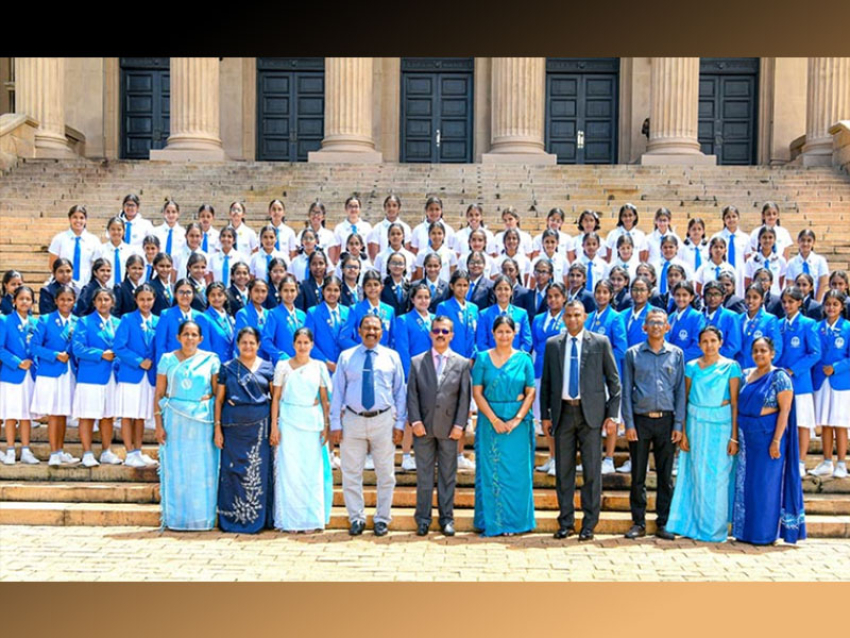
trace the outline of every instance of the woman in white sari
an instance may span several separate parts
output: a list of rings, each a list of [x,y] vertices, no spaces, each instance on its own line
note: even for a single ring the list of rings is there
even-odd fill
[[[329,394],[331,385],[326,365],[309,357],[314,344],[312,332],[307,328],[300,328],[294,334],[295,357],[278,362],[275,369],[270,420],[279,426],[271,428],[270,441],[275,453],[274,524],[276,529],[287,531],[322,530],[329,521],[332,502],[332,473],[327,446],[329,427]]]

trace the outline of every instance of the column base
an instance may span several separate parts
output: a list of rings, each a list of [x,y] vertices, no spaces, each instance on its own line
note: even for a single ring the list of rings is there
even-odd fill
[[[187,149],[170,149],[166,147],[165,149],[150,151],[150,161],[157,161],[180,162],[190,161],[205,162],[217,162],[226,161],[229,159],[224,150],[220,148],[218,149],[193,150]]]
[[[713,166],[718,164],[716,155],[707,155],[700,153],[684,153],[680,154],[666,153],[644,153],[640,159],[640,164],[645,166],[664,165],[709,165]]]
[[[482,164],[512,164],[535,165],[555,165],[557,162],[557,155],[543,152],[520,153],[514,152],[492,152],[483,154],[481,160]]]
[[[329,151],[321,150],[308,153],[308,163],[325,163],[378,164],[383,162],[383,157],[381,152],[373,151]]]
[[[833,140],[831,136],[830,137],[820,138],[809,141],[808,139],[802,147],[800,157],[802,166],[807,167],[819,167],[832,166],[833,154]]]
[[[833,155],[831,151],[829,154],[819,153],[804,153],[800,155],[800,164],[804,167],[829,167],[833,165]]]
[[[68,159],[77,157],[77,156],[67,139],[61,139],[51,135],[47,136],[36,133],[34,145],[34,156],[37,158],[60,159]]]

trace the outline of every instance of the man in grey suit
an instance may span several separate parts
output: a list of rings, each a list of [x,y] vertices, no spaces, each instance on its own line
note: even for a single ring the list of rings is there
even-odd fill
[[[612,347],[607,337],[584,329],[586,314],[584,306],[579,300],[566,303],[563,318],[567,331],[549,339],[545,348],[540,397],[541,419],[544,431],[553,435],[555,440],[556,486],[559,504],[559,529],[554,536],[563,539],[574,533],[575,510],[574,503],[577,447],[581,453],[583,469],[583,484],[581,489],[582,525],[579,541],[592,540],[601,507],[601,429],[603,425],[618,424],[621,386]]]
[[[432,349],[413,358],[410,367],[407,396],[408,416],[414,435],[413,446],[416,457],[417,487],[417,504],[415,514],[418,536],[427,535],[431,520],[435,460],[438,468],[437,491],[440,528],[445,536],[455,535],[453,512],[457,467],[457,442],[463,434],[468,417],[470,402],[470,363],[468,359],[450,350],[449,345],[454,335],[452,319],[441,315],[433,320],[430,334]]]

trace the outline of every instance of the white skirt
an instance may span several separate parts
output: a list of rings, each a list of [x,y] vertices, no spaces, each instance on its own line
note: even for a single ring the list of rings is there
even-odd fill
[[[116,393],[117,385],[112,374],[108,383],[104,385],[85,383],[78,383],[75,389],[72,414],[79,419],[109,419],[115,416]]]
[[[850,428],[850,390],[832,390],[829,378],[826,378],[820,390],[814,392],[814,401],[817,420],[818,425],[833,427]]]
[[[72,412],[73,399],[75,387],[75,378],[73,373],[69,368],[65,373],[58,377],[37,376],[33,390],[33,396],[30,408],[31,415],[35,418],[41,416],[70,416]]]
[[[0,421],[5,420],[10,420],[25,421],[32,420],[30,409],[35,383],[28,370],[23,380],[20,384],[16,384],[9,382],[0,382]]]
[[[796,414],[798,428],[809,429],[814,435],[816,425],[814,401],[812,392],[795,396]]]
[[[154,387],[150,384],[146,375],[139,383],[118,382],[117,387],[117,395],[115,409],[115,415],[122,418],[148,420],[152,418],[153,412]]]

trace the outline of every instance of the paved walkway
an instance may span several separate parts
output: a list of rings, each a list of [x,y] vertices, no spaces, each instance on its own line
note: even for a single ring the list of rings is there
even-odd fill
[[[781,546],[758,548],[738,543],[700,544],[684,539],[669,543],[648,538],[633,543],[620,537],[598,536],[594,542],[578,544],[574,537],[563,543],[543,534],[501,539],[485,539],[465,534],[449,539],[433,534],[426,540],[399,531],[379,540],[368,533],[352,541],[343,530],[314,535],[291,535],[267,531],[257,536],[204,533],[178,533],[128,527],[54,527],[0,526],[0,581],[151,581],[174,580],[224,581],[686,581],[801,581],[846,579],[850,573],[850,540],[809,540],[796,547]]]

